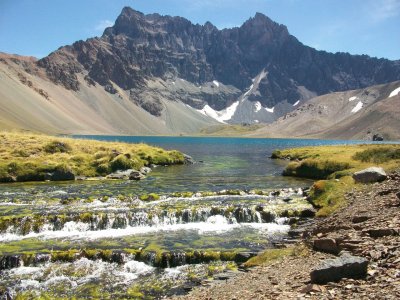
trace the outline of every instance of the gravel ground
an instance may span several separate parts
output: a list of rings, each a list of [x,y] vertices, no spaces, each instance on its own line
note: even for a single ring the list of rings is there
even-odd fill
[[[366,185],[362,190],[352,192],[347,195],[349,206],[324,219],[316,220],[312,228],[308,228],[306,244],[313,245],[315,240],[324,239],[333,239],[339,250],[347,251],[357,256],[362,256],[369,260],[368,273],[366,279],[344,279],[336,283],[329,283],[325,285],[310,285],[310,272],[322,261],[336,256],[332,254],[312,250],[310,245],[309,252],[302,256],[289,256],[271,264],[257,267],[247,272],[238,272],[238,275],[225,281],[219,281],[204,282],[185,296],[175,297],[175,299],[275,299],[400,299],[400,173],[393,173],[385,182]]]

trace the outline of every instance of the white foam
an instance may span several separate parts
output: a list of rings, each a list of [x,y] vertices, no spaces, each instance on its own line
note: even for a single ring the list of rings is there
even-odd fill
[[[355,100],[359,97],[355,96],[353,96],[348,99],[349,101],[350,102]]]
[[[83,231],[83,229],[80,224],[75,226],[76,230],[72,230],[73,226],[69,226],[70,230],[50,231],[43,231],[38,233],[32,232],[27,235],[20,235],[7,233],[0,236],[0,242],[14,241],[32,238],[38,238],[44,240],[62,238],[67,238],[73,240],[94,240],[111,237],[116,238],[131,235],[137,235],[171,231],[190,230],[196,231],[200,234],[213,232],[217,233],[226,232],[243,227],[248,227],[258,229],[262,231],[275,232],[275,231],[286,232],[289,230],[289,226],[285,225],[280,225],[273,223],[242,223],[230,224],[224,216],[212,216],[205,222],[178,224],[161,224],[154,226],[141,226],[133,227],[129,226],[122,229],[110,229],[94,231],[90,230]]]
[[[363,104],[360,100],[354,108],[353,108],[351,112],[353,113],[357,113],[358,111],[362,109],[363,105]]]
[[[214,80],[213,83],[215,86],[219,87],[220,85],[218,81]]]
[[[299,100],[293,104],[293,106],[297,106],[300,102],[300,100]]]
[[[399,94],[400,92],[400,87],[397,88],[390,93],[389,98],[392,97],[393,97]]]

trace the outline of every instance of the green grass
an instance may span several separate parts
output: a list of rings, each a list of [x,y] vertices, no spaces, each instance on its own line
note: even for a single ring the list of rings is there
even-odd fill
[[[156,147],[152,147],[144,144],[134,144],[111,142],[103,142],[91,140],[85,140],[33,134],[2,132],[0,136],[0,182],[25,181],[42,181],[46,178],[46,174],[59,170],[70,171],[77,175],[90,177],[103,176],[117,170],[136,169],[153,164],[162,165],[182,164],[184,160],[183,154],[175,150],[169,151]]]
[[[360,185],[356,185],[351,176],[354,172],[373,166],[378,166],[383,168],[388,172],[393,171],[400,168],[400,145],[347,145],[345,146],[328,146],[308,147],[280,150],[274,151],[271,157],[279,159],[287,159],[291,161],[284,170],[283,175],[315,179],[319,180],[312,186],[308,199],[316,208],[320,208],[316,215],[321,217],[329,215],[338,209],[346,206],[346,199],[345,194],[349,191],[360,187]]]
[[[400,147],[399,149],[395,149],[387,147],[383,147],[381,148],[367,149],[363,151],[357,153],[353,155],[353,159],[364,162],[371,162],[380,164],[388,162],[392,160],[400,160]]]

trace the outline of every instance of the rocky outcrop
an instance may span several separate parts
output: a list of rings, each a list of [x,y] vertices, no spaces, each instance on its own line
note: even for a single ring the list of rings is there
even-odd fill
[[[387,176],[385,172],[382,168],[378,167],[371,167],[360,171],[353,174],[353,179],[354,179],[356,183],[367,183],[380,182],[385,180]]]
[[[343,278],[353,278],[357,279],[366,277],[367,273],[368,264],[368,260],[362,257],[357,257],[349,254],[345,254],[335,259],[329,259],[324,261],[314,270],[310,273],[311,281],[312,283],[325,284],[329,282],[333,282],[341,280]]]

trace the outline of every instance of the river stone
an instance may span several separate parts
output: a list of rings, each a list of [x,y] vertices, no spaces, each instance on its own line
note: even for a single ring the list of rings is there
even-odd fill
[[[360,171],[353,174],[353,178],[356,182],[357,183],[367,183],[380,182],[386,179],[387,176],[385,172],[382,168],[378,167],[371,167]]]
[[[144,174],[145,175],[151,172],[153,170],[151,168],[147,167],[143,167],[140,169],[140,173]]]
[[[130,174],[135,171],[136,173],[137,171],[133,169],[129,169],[127,170],[119,170],[110,174],[106,176],[109,179],[121,179],[119,180],[125,179],[129,179]]]
[[[132,171],[129,175],[129,180],[140,180],[145,178],[145,174],[144,176],[141,172],[137,171]]]
[[[325,284],[329,282],[335,282],[339,281],[343,278],[352,278],[356,279],[363,278],[367,275],[368,260],[362,257],[353,256],[347,253],[346,253],[341,256],[335,259],[327,259],[321,262],[310,274],[311,279],[311,283],[321,284]]]

